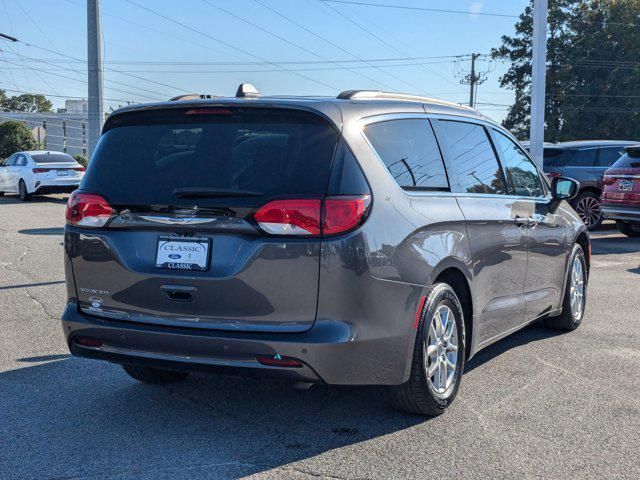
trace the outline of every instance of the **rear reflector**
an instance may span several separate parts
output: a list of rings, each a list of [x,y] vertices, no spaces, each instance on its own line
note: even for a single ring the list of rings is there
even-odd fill
[[[93,348],[97,348],[101,347],[104,343],[103,341],[98,339],[87,337],[76,337],[74,340],[75,343],[81,346],[89,347]]]
[[[414,322],[414,329],[417,330],[419,325],[420,320],[422,316],[422,312],[427,298],[428,297],[424,296],[420,299],[419,303]]]
[[[287,357],[283,357],[279,355],[271,356],[266,356],[260,355],[255,357],[259,363],[266,366],[272,366],[290,368],[299,368],[303,367],[303,363],[295,358]]]
[[[307,236],[334,235],[346,232],[360,225],[364,219],[371,199],[370,195],[355,196],[329,197],[322,201],[318,199],[296,199],[278,200],[267,203],[254,214],[254,218],[262,230],[269,234],[280,235],[302,235]]]
[[[65,217],[68,225],[93,228],[103,227],[111,218],[116,212],[103,197],[99,195],[74,191],[68,201]]]

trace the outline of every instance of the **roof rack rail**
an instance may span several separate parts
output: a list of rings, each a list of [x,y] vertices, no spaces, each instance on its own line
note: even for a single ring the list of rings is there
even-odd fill
[[[185,94],[181,95],[175,96],[169,99],[169,101],[184,101],[188,100],[207,99],[216,98],[216,96],[215,95],[205,94]]]
[[[473,110],[472,108],[452,102],[437,99],[429,97],[400,93],[388,92],[384,92],[376,90],[347,90],[340,93],[337,97],[339,99],[348,99],[352,100],[365,99],[400,100],[439,104],[445,106],[453,106]]]

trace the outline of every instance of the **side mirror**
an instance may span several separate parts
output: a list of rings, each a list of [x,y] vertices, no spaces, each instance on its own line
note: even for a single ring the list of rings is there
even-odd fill
[[[565,177],[553,177],[551,184],[551,194],[554,200],[560,201],[563,200],[570,200],[574,198],[577,194],[579,190],[579,182],[573,179]]]

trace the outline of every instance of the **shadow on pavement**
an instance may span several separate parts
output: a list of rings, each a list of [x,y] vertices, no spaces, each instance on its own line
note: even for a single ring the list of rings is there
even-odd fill
[[[18,231],[18,233],[28,235],[64,235],[64,227],[52,227],[50,228],[45,228],[23,229]]]
[[[29,201],[25,202],[21,201],[17,195],[6,194],[0,198],[0,205],[25,204],[25,205],[32,204],[45,203],[49,203],[66,204],[68,199],[68,195],[62,196],[35,196]]]
[[[603,237],[591,235],[592,251],[593,255],[601,255],[624,254],[640,252],[640,238],[632,238],[619,234],[619,235]]]
[[[28,288],[35,287],[52,285],[63,284],[66,282],[64,281],[50,281],[48,282],[44,282],[32,283],[13,285],[4,286],[0,286],[0,290],[5,290],[23,288]]]
[[[0,409],[3,413],[2,429],[11,441],[3,441],[4,461],[0,463],[0,478],[72,478],[98,475],[131,478],[142,472],[162,472],[173,468],[186,474],[191,468],[211,478],[235,478],[267,470],[422,424],[429,419],[404,414],[389,408],[385,388],[367,387],[356,388],[317,386],[302,392],[286,384],[234,377],[193,375],[181,383],[169,386],[145,385],[132,380],[117,365],[63,355],[22,358],[21,362],[50,362],[0,373]],[[554,335],[554,333],[535,325],[486,349],[469,362],[469,371],[512,348]]]

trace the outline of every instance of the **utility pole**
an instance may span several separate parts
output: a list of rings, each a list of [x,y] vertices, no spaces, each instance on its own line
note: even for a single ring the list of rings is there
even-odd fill
[[[91,158],[100,136],[104,119],[103,98],[103,68],[102,63],[101,38],[100,0],[87,0],[87,39],[88,91],[88,156]]]
[[[475,109],[477,86],[485,82],[494,67],[493,62],[489,62],[485,69],[481,71],[477,68],[477,60],[484,56],[479,53],[473,53],[470,55],[471,67],[470,73],[467,73],[463,65],[463,63],[470,59],[467,55],[458,57],[454,69],[454,75],[459,78],[461,84],[470,86],[469,106]]]
[[[481,55],[473,52],[471,55],[471,71],[469,80],[470,90],[470,99],[469,106],[474,109],[475,105],[475,92],[476,84],[479,80],[479,78],[476,74],[476,69],[475,67],[477,58]]]
[[[534,159],[539,166],[543,166],[543,157],[545,101],[546,63],[546,57],[547,49],[546,40],[548,5],[548,0],[534,0],[533,21],[532,75],[531,96],[530,129],[530,151]]]

